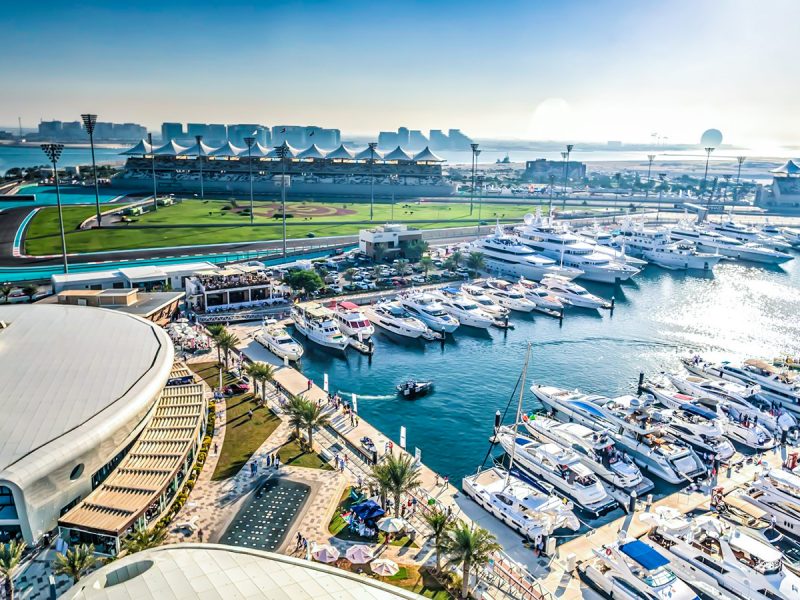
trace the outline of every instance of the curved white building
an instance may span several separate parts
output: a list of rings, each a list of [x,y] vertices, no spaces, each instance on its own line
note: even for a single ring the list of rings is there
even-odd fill
[[[149,419],[173,367],[174,351],[168,335],[154,323],[121,312],[96,308],[52,304],[0,306],[0,384],[0,540],[20,536],[31,544],[56,527],[57,520],[97,487],[121,460]]]

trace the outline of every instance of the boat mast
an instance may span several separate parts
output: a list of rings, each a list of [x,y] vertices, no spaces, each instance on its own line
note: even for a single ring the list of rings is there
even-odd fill
[[[511,450],[509,467],[506,471],[506,480],[505,478],[504,488],[507,487],[510,476],[510,472],[513,466],[515,457],[516,444],[519,422],[521,418],[522,403],[527,377],[527,372],[531,349],[531,343],[528,342],[525,361],[524,364],[521,377],[516,416],[513,429],[514,437]]]

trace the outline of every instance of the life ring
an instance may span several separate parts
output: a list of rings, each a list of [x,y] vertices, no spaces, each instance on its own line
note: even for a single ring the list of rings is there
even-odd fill
[[[527,422],[529,419],[528,415],[527,414],[523,414],[522,419],[523,417],[523,421]]]

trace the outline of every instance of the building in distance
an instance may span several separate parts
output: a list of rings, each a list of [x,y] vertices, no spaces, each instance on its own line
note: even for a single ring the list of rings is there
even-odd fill
[[[547,183],[552,175],[558,181],[563,180],[565,172],[565,161],[554,161],[542,158],[529,161],[527,161],[523,175],[524,180],[537,183]],[[583,179],[586,175],[586,167],[585,163],[574,161],[569,161],[568,165],[567,174],[568,179],[573,180]]]

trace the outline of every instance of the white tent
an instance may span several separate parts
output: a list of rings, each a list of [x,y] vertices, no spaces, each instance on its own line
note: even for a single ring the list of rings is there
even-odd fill
[[[357,154],[353,157],[357,160],[369,160],[373,158],[376,159],[382,159],[383,155],[376,149],[372,152],[369,147],[368,147]]]
[[[251,157],[266,157],[269,155],[270,149],[264,146],[255,141],[249,151]],[[248,150],[245,146],[245,148],[240,156],[248,156]]]
[[[184,152],[187,148],[181,146],[174,140],[170,140],[170,141],[158,148],[154,149],[152,153],[157,156],[176,156]]]
[[[201,141],[201,142],[183,150],[179,155],[186,156],[207,156],[213,151],[213,147],[210,146]]]
[[[304,150],[297,155],[297,158],[306,159],[308,158],[317,159],[325,158],[325,154],[316,144],[312,144],[310,147]]]
[[[426,146],[424,149],[413,157],[413,160],[417,162],[444,162],[444,159],[436,155]]]
[[[779,174],[792,175],[796,175],[800,174],[800,167],[793,160],[789,159],[786,163],[775,169],[771,170],[771,173]]]
[[[326,158],[331,159],[351,159],[355,156],[355,152],[349,149],[342,143],[340,146],[326,155]]]
[[[394,150],[384,156],[383,159],[387,161],[401,160],[404,161],[412,161],[412,156],[404,151],[399,145]]]
[[[292,146],[285,142],[279,147],[286,149],[286,157],[291,158],[297,157],[300,151]],[[276,147],[274,148],[266,155],[271,158],[279,158]]]
[[[245,149],[235,146],[229,141],[222,146],[210,152],[208,156],[217,157],[232,157],[239,156],[243,152],[245,152]]]
[[[125,155],[138,155],[143,156],[151,153],[152,147],[145,139],[141,139],[137,144],[128,150],[120,154]]]

